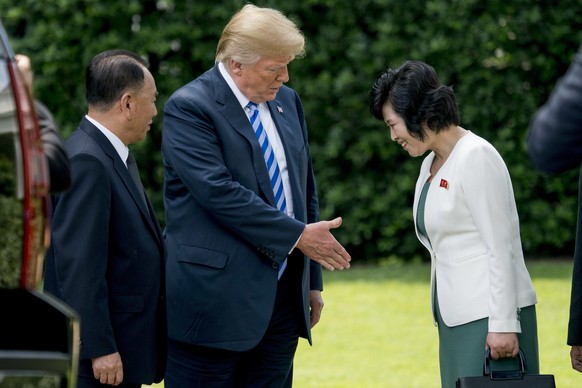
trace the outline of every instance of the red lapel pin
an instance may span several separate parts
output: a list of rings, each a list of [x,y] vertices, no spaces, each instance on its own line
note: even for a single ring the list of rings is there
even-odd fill
[[[448,189],[448,181],[444,179],[441,179],[440,183],[440,187],[442,187],[446,189]]]

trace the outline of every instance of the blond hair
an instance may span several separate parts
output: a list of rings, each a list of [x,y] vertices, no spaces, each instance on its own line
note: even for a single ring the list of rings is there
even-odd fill
[[[240,63],[249,65],[255,63],[262,57],[285,57],[291,60],[304,55],[305,37],[295,24],[279,11],[268,8],[261,8],[251,4],[247,4],[238,12],[234,15],[224,29],[218,44],[216,54],[216,61],[226,62],[227,60],[232,59]]]

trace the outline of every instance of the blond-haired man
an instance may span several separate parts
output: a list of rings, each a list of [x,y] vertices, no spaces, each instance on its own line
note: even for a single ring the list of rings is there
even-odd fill
[[[218,43],[215,66],[198,78],[176,91],[165,105],[162,147],[165,172],[166,241],[168,246],[167,280],[170,342],[165,388],[186,387],[279,387],[291,385],[293,359],[299,336],[311,339],[310,330],[318,321],[323,307],[321,265],[330,270],[348,268],[351,258],[329,231],[341,225],[341,217],[330,221],[319,221],[318,203],[302,105],[297,93],[283,84],[289,80],[288,65],[293,59],[304,54],[304,37],[297,27],[279,11],[247,5],[228,22]]]

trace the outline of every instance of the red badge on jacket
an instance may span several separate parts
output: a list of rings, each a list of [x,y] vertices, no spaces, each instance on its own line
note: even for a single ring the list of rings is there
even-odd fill
[[[446,189],[448,189],[448,181],[444,179],[441,179],[440,183],[440,187],[442,187]]]

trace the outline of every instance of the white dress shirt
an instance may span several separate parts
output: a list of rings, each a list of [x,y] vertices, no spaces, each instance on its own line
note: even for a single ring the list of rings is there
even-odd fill
[[[113,146],[119,155],[121,159],[127,168],[127,158],[129,154],[129,150],[127,146],[112,132],[100,123],[86,114],[85,118],[98,128],[107,138]]]

